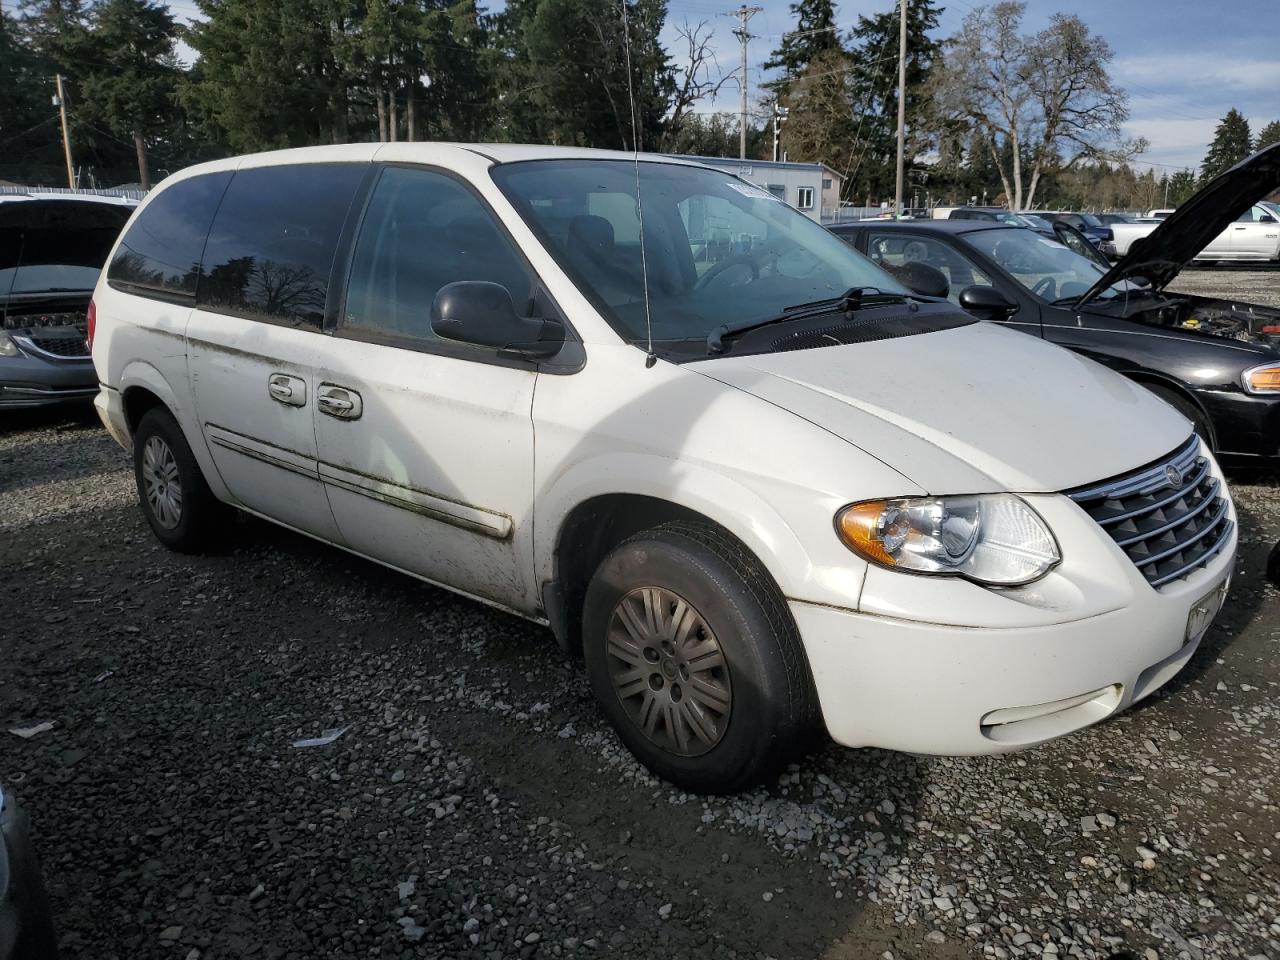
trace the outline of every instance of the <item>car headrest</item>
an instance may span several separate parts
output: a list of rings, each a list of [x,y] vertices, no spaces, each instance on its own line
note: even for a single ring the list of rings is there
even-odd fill
[[[581,215],[573,218],[570,222],[568,232],[568,244],[571,249],[580,248],[597,259],[611,257],[614,251],[615,237],[613,226],[606,218],[593,215]]]

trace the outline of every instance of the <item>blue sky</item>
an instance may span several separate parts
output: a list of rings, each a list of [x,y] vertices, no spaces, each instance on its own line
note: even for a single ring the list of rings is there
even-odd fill
[[[1082,0],[1028,0],[1025,27],[1029,30],[1043,28],[1055,12],[1074,12],[1111,43],[1115,53],[1112,74],[1132,98],[1128,136],[1145,136],[1152,145],[1137,163],[1154,166],[1158,172],[1189,166],[1197,169],[1218,120],[1233,106],[1245,114],[1256,134],[1264,123],[1280,117],[1280,0]],[[718,65],[727,73],[738,64],[739,48],[732,32],[737,19],[725,16],[738,2],[710,0],[669,0],[668,50],[678,55],[672,25],[686,21],[705,21],[713,29]],[[763,76],[760,69],[784,32],[794,28],[787,0],[747,0],[765,9],[750,22],[749,70],[752,94]],[[895,9],[894,0],[843,0],[838,7],[839,24],[851,27],[859,15]],[[941,0],[945,10],[939,32],[942,36],[955,32],[963,18],[979,4],[968,0]],[[737,110],[737,88],[732,82],[725,87],[715,109]],[[186,21],[197,12],[192,0],[173,0],[173,12]],[[489,0],[488,8],[501,7],[501,0]]]
[[[1029,0],[1024,24],[1028,31],[1043,28],[1055,12],[1077,13],[1094,32],[1106,37],[1115,52],[1112,75],[1132,97],[1128,136],[1145,136],[1152,144],[1139,163],[1156,165],[1157,171],[1199,165],[1218,120],[1233,106],[1248,116],[1255,134],[1269,120],[1280,119],[1280,0],[1082,0]],[[721,13],[737,4],[719,4],[712,0],[670,0],[670,22],[705,20],[715,28],[719,64],[726,70],[734,69],[739,53],[732,20]],[[787,0],[747,0],[765,9],[751,20],[750,28],[755,37],[748,48],[752,87],[763,77],[759,69],[784,32],[794,27]],[[845,0],[838,5],[839,24],[850,27],[860,15],[895,9],[894,0]],[[954,32],[978,3],[941,0],[945,10],[938,32],[944,36]],[[737,88],[731,84],[716,107],[736,110]]]

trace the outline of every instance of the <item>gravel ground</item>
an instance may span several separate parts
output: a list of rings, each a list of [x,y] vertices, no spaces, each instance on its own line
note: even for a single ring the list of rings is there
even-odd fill
[[[1236,486],[1243,543],[1229,604],[1190,666],[1171,685],[1131,713],[1047,747],[1000,758],[931,759],[823,746],[767,787],[729,799],[686,796],[645,774],[596,715],[582,677],[543,630],[259,522],[241,522],[216,555],[174,556],[153,541],[136,506],[126,457],[91,421],[27,415],[0,424],[0,775],[32,813],[68,958],[554,957],[997,958],[1009,957],[1280,958],[1280,729],[1275,662],[1280,640],[1280,595],[1261,578],[1267,552],[1280,534],[1280,489],[1267,477]],[[18,721],[51,721],[55,728],[26,741],[5,732]],[[344,728],[329,746],[297,748],[293,741]]]
[[[1280,270],[1274,267],[1259,268],[1230,265],[1182,271],[1171,286],[1171,290],[1184,293],[1227,297],[1243,301],[1276,307],[1280,307]]]

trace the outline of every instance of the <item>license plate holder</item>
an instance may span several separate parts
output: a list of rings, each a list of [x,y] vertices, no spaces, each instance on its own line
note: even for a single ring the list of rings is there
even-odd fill
[[[1205,633],[1223,606],[1229,586],[1229,578],[1216,586],[1192,605],[1188,615],[1184,644],[1196,641]]]

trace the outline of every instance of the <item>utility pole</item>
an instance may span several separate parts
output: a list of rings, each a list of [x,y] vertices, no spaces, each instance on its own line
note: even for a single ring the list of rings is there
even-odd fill
[[[907,40],[907,0],[900,0],[900,17],[898,99],[896,179],[894,218],[900,217],[902,211],[904,180],[906,60]]]
[[[778,162],[780,158],[779,152],[780,148],[780,124],[787,119],[787,110],[783,108],[775,101],[773,107],[773,135],[772,156],[773,162]]]
[[[734,35],[739,38],[741,45],[740,118],[740,160],[746,160],[747,99],[748,89],[747,77],[748,73],[748,42],[751,37],[747,29],[748,22],[752,16],[763,11],[761,6],[748,6],[744,4],[737,9],[726,14],[728,16],[737,16],[739,20],[739,28],[733,31]]]
[[[66,106],[66,99],[64,94],[62,77],[60,73],[55,77],[56,95],[53,99],[54,104],[59,107],[61,123],[61,128],[69,187],[74,190],[76,185],[71,152]]]

